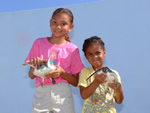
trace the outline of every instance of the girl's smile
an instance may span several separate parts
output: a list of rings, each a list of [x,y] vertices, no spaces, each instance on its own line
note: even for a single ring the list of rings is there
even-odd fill
[[[66,33],[69,33],[72,29],[73,28],[71,22],[70,21],[70,17],[66,14],[59,14],[59,13],[55,15],[50,22],[51,31],[54,37],[59,37],[57,38],[65,37]]]
[[[106,50],[103,50],[100,45],[95,43],[91,43],[89,47],[86,49],[86,53],[85,56],[89,62],[92,66],[94,70],[104,67],[104,57],[106,54]]]

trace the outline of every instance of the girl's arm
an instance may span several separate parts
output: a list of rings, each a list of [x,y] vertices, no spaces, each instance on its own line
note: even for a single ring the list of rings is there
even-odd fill
[[[34,69],[32,66],[29,71],[29,76],[32,80],[33,79],[36,77],[33,73]]]
[[[41,64],[39,63],[46,62],[48,61],[43,59],[42,59],[38,57],[36,57],[30,60],[27,60],[26,63],[28,63],[36,67],[36,68]],[[33,79],[36,77],[33,73],[34,69],[32,66],[29,71],[29,76],[32,80]]]
[[[92,82],[89,86],[85,87],[81,86],[79,86],[80,90],[80,94],[82,98],[82,99],[86,99],[91,96],[96,89],[99,85],[98,83],[94,82]]]
[[[72,75],[72,76],[69,74],[65,72],[62,74],[61,73],[61,77],[67,80],[68,82],[69,83],[76,87],[78,83],[79,77],[79,73],[75,74]]]
[[[115,89],[120,89],[115,91],[116,93],[115,100],[117,104],[121,104],[124,98],[123,89],[122,90],[122,86],[119,82],[119,85],[116,87],[119,87]]]
[[[46,74],[45,73],[45,77],[50,78],[56,78],[60,76],[63,78],[69,82],[67,83],[69,83],[76,87],[78,83],[79,75],[79,73],[75,74],[72,75],[72,76],[66,72],[65,71],[65,70],[61,68],[61,67],[56,65],[56,67],[57,69],[50,72]]]
[[[116,94],[115,99],[115,100],[117,104],[121,104],[124,98],[124,95],[121,83],[120,82],[116,88],[116,85],[113,83],[109,83],[108,86],[112,88],[112,90],[113,88]]]
[[[93,94],[93,93],[99,85],[106,82],[106,80],[105,80],[107,76],[106,73],[102,73],[98,75],[96,74],[95,73],[95,78],[93,82],[88,86],[87,87],[79,86],[80,90],[81,97],[84,99],[86,99]]]

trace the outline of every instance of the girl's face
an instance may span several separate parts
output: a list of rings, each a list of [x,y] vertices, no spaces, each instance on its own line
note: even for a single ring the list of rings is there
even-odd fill
[[[103,50],[100,45],[95,43],[91,43],[90,45],[86,50],[85,56],[89,62],[92,66],[94,70],[99,69],[103,67],[104,67],[104,57],[106,54],[106,50]]]
[[[51,31],[54,38],[55,37],[59,37],[57,38],[65,37],[66,33],[69,33],[72,29],[74,26],[70,21],[70,17],[66,14],[65,13],[59,14],[60,13],[56,14],[55,14],[50,22]]]

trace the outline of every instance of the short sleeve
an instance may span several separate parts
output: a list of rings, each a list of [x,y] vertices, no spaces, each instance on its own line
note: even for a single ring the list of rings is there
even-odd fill
[[[78,87],[79,89],[79,86],[87,87],[88,85],[86,79],[88,75],[87,76],[86,68],[83,68],[81,71],[79,80]]]
[[[27,57],[25,60],[26,61],[34,58],[35,57],[40,57],[39,52],[40,48],[39,50],[39,47],[37,39],[33,44]]]
[[[85,68],[84,67],[84,66],[82,62],[80,57],[79,50],[77,47],[73,52],[71,58],[71,73],[73,74],[80,73],[81,69]]]

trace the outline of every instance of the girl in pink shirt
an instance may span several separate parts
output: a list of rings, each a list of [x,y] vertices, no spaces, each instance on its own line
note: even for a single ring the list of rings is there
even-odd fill
[[[43,83],[44,87],[42,87],[42,78],[37,76],[33,75],[34,68],[31,67],[29,73],[29,77],[32,79],[36,78],[35,83],[36,89],[34,98],[33,102],[32,113],[75,113],[72,94],[69,83],[76,87],[78,83],[79,74],[81,70],[84,66],[81,61],[78,47],[70,42],[70,38],[69,33],[73,28],[74,27],[73,22],[73,16],[72,12],[68,9],[63,8],[59,8],[54,11],[54,12],[50,21],[50,26],[52,34],[52,36],[50,37],[39,38],[34,42],[30,51],[25,61],[35,66],[36,67],[38,67],[40,63],[45,62],[47,62],[47,60],[51,51],[52,51],[51,56],[51,61],[50,63],[55,65],[58,68],[46,74],[45,75],[46,78]],[[52,78],[56,81],[54,85],[51,80],[48,78]]]

